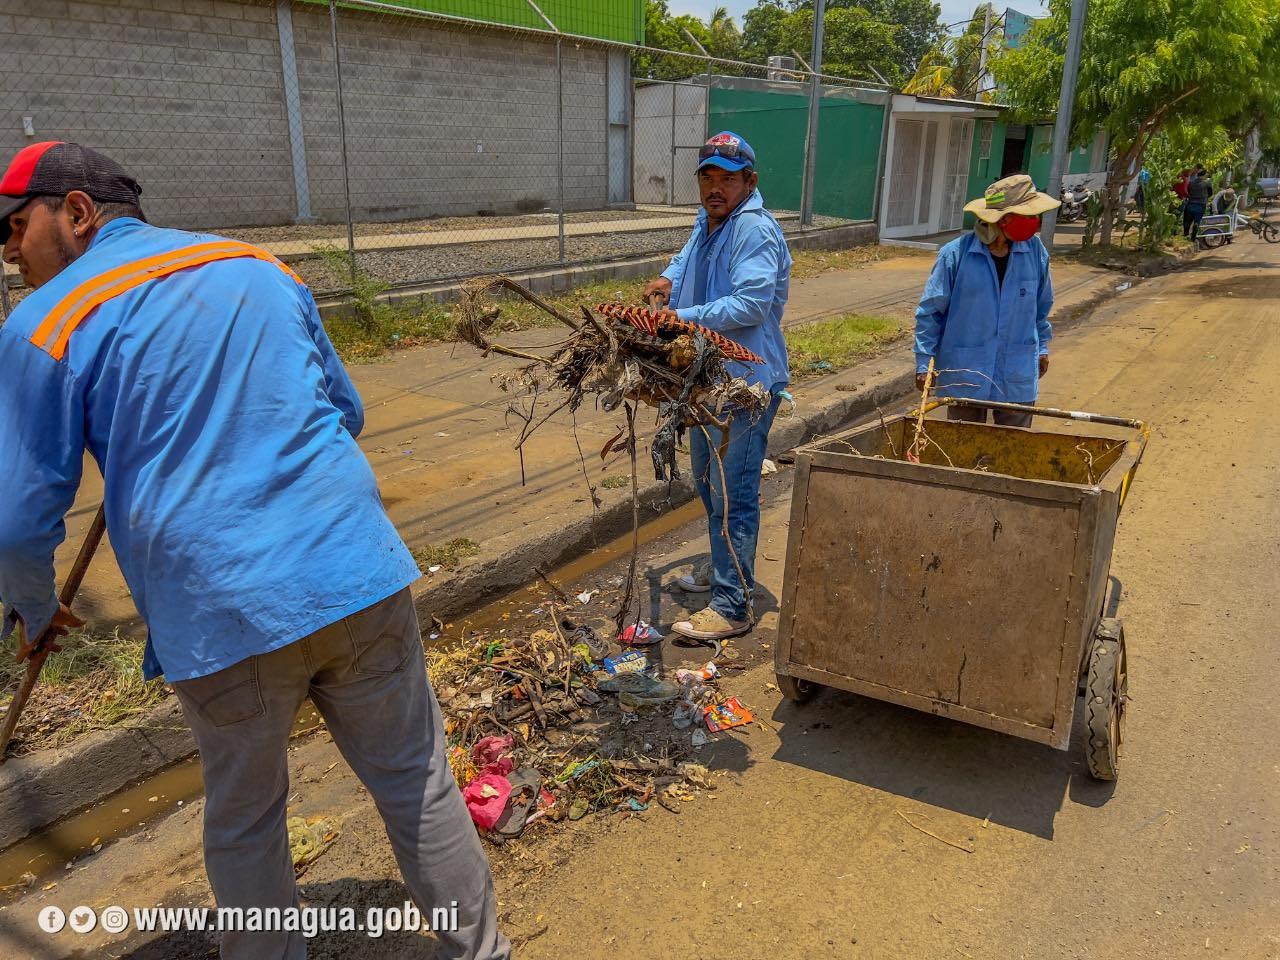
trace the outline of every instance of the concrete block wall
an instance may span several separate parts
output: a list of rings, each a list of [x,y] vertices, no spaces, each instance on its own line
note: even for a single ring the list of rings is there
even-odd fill
[[[0,154],[7,158],[31,141],[73,139],[112,154],[143,182],[146,212],[157,223],[195,228],[285,224],[295,220],[297,206],[274,0],[0,0]],[[508,213],[554,207],[557,198],[556,81],[554,44],[489,28],[457,28],[408,17],[349,10],[341,11],[340,30],[353,209],[358,219],[386,220],[445,214]],[[345,212],[329,14],[322,4],[294,3],[292,15],[312,212],[321,220],[342,222]],[[608,198],[606,52],[565,43],[563,57],[566,158],[565,199],[569,209],[603,208]],[[23,134],[23,117],[32,117],[34,137]]]
[[[535,212],[556,205],[557,196],[557,83],[554,45],[543,40],[487,30],[423,24],[406,18],[346,9],[340,20],[345,115],[353,206],[373,220],[444,214]],[[343,197],[330,26],[327,10],[295,6],[293,17],[313,206],[321,219],[340,219]],[[565,199],[567,209],[602,207],[607,200],[607,115],[606,52],[564,44],[563,61],[566,156]]]
[[[65,139],[85,143],[114,156],[142,182],[147,213],[157,222],[186,226],[216,226],[289,222],[295,211],[274,4],[249,0],[0,0],[0,152],[6,159],[30,142]],[[23,117],[31,117],[35,136],[24,136]]]

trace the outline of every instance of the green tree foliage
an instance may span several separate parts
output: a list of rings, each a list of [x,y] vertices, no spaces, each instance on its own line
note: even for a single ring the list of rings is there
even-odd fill
[[[895,84],[906,80],[941,33],[938,5],[930,0],[829,0],[826,15],[822,73],[874,80],[876,71]],[[812,62],[813,3],[809,0],[761,0],[744,15],[740,32],[724,8],[716,9],[706,23],[690,16],[672,17],[666,0],[646,0],[646,45],[689,52],[695,49],[684,36],[681,27],[688,29],[713,56],[764,64],[770,56],[791,56],[793,49]],[[656,55],[637,57],[636,75],[666,79],[692,75],[701,69],[696,62]]]
[[[822,65],[814,64],[810,55],[813,29],[813,9],[794,10],[787,21],[794,40],[791,46],[803,53],[812,65],[822,73],[853,78],[875,79],[875,70],[891,82],[901,81],[903,71],[896,60],[898,27],[877,18],[862,7],[850,6],[826,10]]]
[[[743,19],[743,48],[745,56],[752,62],[765,63],[769,56],[790,56],[793,48],[803,51],[809,51],[811,37],[797,36],[798,32],[793,26],[789,6],[781,0],[760,0],[755,7],[747,11]]]
[[[1074,108],[1071,141],[1074,147],[1090,142],[1098,128],[1108,132],[1113,149],[1104,199],[1108,212],[1115,209],[1120,188],[1134,177],[1153,138],[1175,121],[1188,129],[1209,130],[1238,122],[1268,82],[1274,93],[1276,40],[1280,39],[1280,7],[1275,0],[1090,0]],[[993,63],[994,76],[1004,86],[1016,120],[1041,120],[1056,113],[1068,27],[1070,0],[1051,0],[1049,17],[1034,24],[1020,47],[1002,53]],[[1111,215],[1104,216],[1102,243],[1110,243]]]
[[[645,0],[645,45],[666,50],[690,53],[692,57],[645,53],[635,56],[633,64],[633,74],[640,77],[670,80],[683,79],[705,72],[706,67],[696,46],[685,35],[686,29],[711,56],[727,60],[740,60],[743,56],[742,35],[725,7],[717,8],[706,22],[692,15],[672,16],[666,0]],[[716,66],[716,72],[722,74],[738,72],[724,66]]]
[[[850,0],[833,0],[828,5],[828,10],[838,6],[861,6],[877,19],[898,25],[894,40],[896,50],[894,59],[902,78],[910,76],[930,49],[943,36],[943,28],[939,20],[941,6],[928,0],[865,0],[856,4]]]

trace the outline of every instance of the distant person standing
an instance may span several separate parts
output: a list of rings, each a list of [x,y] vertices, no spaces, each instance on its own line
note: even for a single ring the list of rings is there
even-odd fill
[[[1179,176],[1172,186],[1172,190],[1184,204],[1187,198],[1189,181],[1194,172],[1193,170],[1184,170]]]
[[[1183,215],[1184,237],[1188,237],[1194,242],[1197,238],[1200,222],[1205,213],[1207,205],[1213,193],[1212,183],[1203,166],[1198,166],[1187,184],[1187,192]]]
[[[1141,212],[1145,212],[1146,198],[1146,194],[1150,179],[1150,173],[1144,166],[1140,171],[1138,177],[1138,184],[1134,195],[1136,209]]]

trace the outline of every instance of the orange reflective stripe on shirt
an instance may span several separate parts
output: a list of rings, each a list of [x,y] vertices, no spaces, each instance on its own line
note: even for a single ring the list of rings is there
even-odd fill
[[[273,263],[299,283],[301,279],[288,267],[268,252],[238,241],[219,241],[190,246],[126,264],[86,281],[75,288],[60,301],[31,336],[31,341],[51,354],[55,360],[63,360],[71,334],[95,308],[115,297],[148,282],[182,270],[221,260],[249,257]]]

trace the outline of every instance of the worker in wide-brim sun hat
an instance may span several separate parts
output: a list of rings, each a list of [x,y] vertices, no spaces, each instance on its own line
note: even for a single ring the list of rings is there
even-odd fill
[[[1060,206],[1060,201],[1037,190],[1031,177],[1025,174],[1016,174],[998,181],[987,188],[983,196],[972,201],[964,207],[965,212],[973,214],[980,221],[995,224],[1007,217],[1019,217],[1038,218],[1043,214]],[[1030,239],[1028,234],[1018,239]]]
[[[999,180],[963,209],[977,218],[973,229],[940,249],[916,313],[915,346],[918,389],[923,389],[931,360],[937,374],[934,389],[937,395],[1031,405],[1038,397],[1038,380],[1047,373],[1052,332],[1048,317],[1054,303],[1048,253],[1038,236],[1042,214],[1057,208],[1061,202],[1037,190],[1030,176],[1018,174]],[[997,410],[991,412],[997,425],[1030,427],[1031,414]],[[988,412],[980,408],[947,407],[949,419],[985,422]]]

